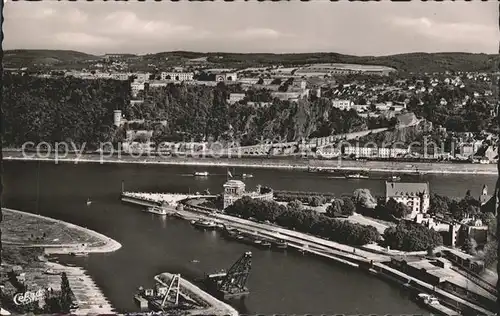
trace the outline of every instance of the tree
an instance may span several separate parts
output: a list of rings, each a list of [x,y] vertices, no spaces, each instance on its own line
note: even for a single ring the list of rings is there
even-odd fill
[[[465,239],[464,243],[461,248],[463,248],[461,249],[467,253],[467,254],[474,255],[476,254],[476,249],[477,245],[473,239],[469,238]]]
[[[343,202],[341,207],[341,211],[343,215],[347,215],[349,216],[353,215],[356,209],[356,208],[351,198],[347,197],[342,198],[342,200]]]
[[[389,214],[397,218],[405,218],[409,215],[411,214],[411,209],[406,205],[391,198],[388,202],[387,200],[386,208]]]
[[[356,205],[365,208],[371,208],[371,209],[375,208],[377,204],[377,200],[372,196],[370,190],[368,189],[358,189],[354,191],[353,195],[354,201]]]
[[[343,200],[339,199],[334,199],[330,205],[326,208],[326,215],[331,217],[335,217],[342,213]]]
[[[312,196],[308,198],[308,200],[309,204],[314,207],[321,206],[324,202],[324,198],[320,196]]]
[[[302,203],[298,200],[294,200],[292,201],[287,204],[288,208],[295,210],[301,210],[303,206],[302,207]]]
[[[66,314],[70,312],[70,310],[72,303],[72,294],[73,294],[69,284],[69,281],[65,272],[63,272],[61,276],[61,285],[60,302],[61,312]]]
[[[442,236],[437,232],[433,230],[412,222],[401,222],[395,227],[389,227],[384,232],[384,244],[393,249],[408,251],[427,251],[443,244]]]

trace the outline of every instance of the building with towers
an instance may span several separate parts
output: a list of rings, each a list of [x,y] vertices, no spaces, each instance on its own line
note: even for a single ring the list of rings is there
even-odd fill
[[[258,185],[256,191],[250,192],[246,192],[245,188],[246,186],[244,182],[239,180],[234,180],[230,179],[222,186],[224,187],[223,198],[223,208],[225,209],[231,205],[236,201],[246,196],[250,197],[254,199],[273,200],[273,190],[269,188]]]

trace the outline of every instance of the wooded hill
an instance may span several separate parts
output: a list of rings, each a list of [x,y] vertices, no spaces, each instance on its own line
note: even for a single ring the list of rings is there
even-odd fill
[[[158,66],[178,65],[191,59],[203,57],[207,57],[207,66],[214,67],[232,67],[239,68],[278,65],[279,64],[286,66],[316,63],[349,63],[378,65],[392,67],[400,71],[420,73],[425,72],[464,71],[497,71],[498,65],[500,58],[498,54],[478,54],[454,52],[446,53],[412,53],[383,56],[357,56],[334,53],[270,54],[252,53],[244,54],[215,52],[209,53],[178,51],[141,55],[135,55],[127,54],[120,58],[127,60],[130,69],[147,69],[147,64],[152,63]],[[25,67],[46,65],[56,67],[62,67],[97,59],[102,57],[74,51],[56,50],[9,50],[4,52],[4,67]]]

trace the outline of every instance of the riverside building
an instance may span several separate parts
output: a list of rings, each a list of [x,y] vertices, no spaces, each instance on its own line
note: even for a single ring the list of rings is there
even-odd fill
[[[231,205],[238,200],[246,196],[250,197],[254,199],[273,200],[273,190],[269,188],[263,187],[258,184],[256,191],[252,192],[245,192],[245,183],[239,180],[229,180],[222,186],[224,187],[223,198],[224,203],[223,208],[225,209]]]
[[[429,210],[430,204],[430,200],[429,183],[414,183],[392,182],[386,182],[386,201],[389,201],[391,198],[398,202],[402,203],[406,205],[411,209],[411,214],[406,218],[411,220],[415,218],[417,214],[421,213],[425,214]]]

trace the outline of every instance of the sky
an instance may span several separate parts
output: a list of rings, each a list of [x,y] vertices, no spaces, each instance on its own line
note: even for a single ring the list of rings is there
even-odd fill
[[[453,52],[498,53],[500,36],[499,31],[498,5],[495,1],[449,2],[428,2],[394,3],[384,0],[380,2],[354,2],[342,1],[334,3],[323,0],[304,2],[297,1],[265,3],[255,1],[226,3],[220,0],[213,2],[121,2],[110,1],[106,2],[60,2],[52,1],[30,2],[4,0],[4,34],[3,49],[60,49],[80,51],[93,54],[120,53],[144,54],[178,50],[203,52],[274,53],[333,52],[356,55],[386,55],[411,52]]]

